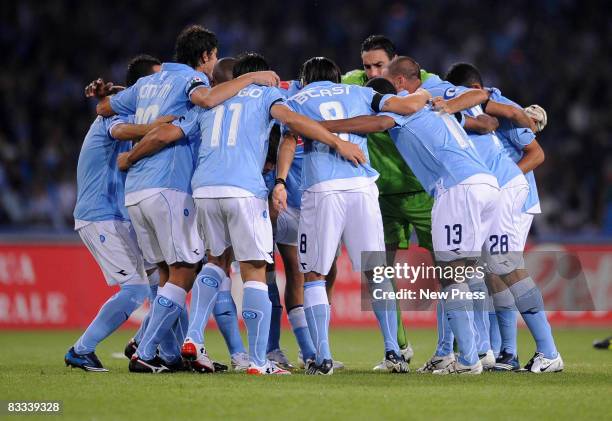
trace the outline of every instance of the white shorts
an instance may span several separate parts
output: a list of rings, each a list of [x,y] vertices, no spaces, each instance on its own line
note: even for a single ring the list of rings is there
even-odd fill
[[[483,246],[483,256],[487,266],[487,270],[498,275],[505,275],[518,268],[524,267],[523,254],[526,236],[524,232],[523,221],[525,214],[521,211],[529,193],[529,185],[523,175],[516,177],[501,188],[500,196],[497,204],[497,208],[490,229]]]
[[[232,246],[236,261],[265,261],[273,264],[273,243],[272,230],[267,201],[256,197],[236,197],[234,198],[196,198],[198,229],[205,240],[206,248],[214,256],[220,256],[228,247]]]
[[[148,284],[148,279],[145,272],[144,260],[137,243],[135,234],[130,221],[108,220],[89,223],[77,231],[84,243],[95,259],[103,273],[108,285]]]
[[[490,176],[490,183],[482,182],[471,184],[459,184],[446,189],[439,186],[432,210],[432,238],[436,260],[447,262],[459,259],[479,257],[486,237],[490,230],[499,198],[500,191],[494,178]]]
[[[384,265],[385,260],[384,253],[385,249],[382,219],[378,202],[378,190],[376,184],[373,183],[362,188],[351,190],[315,192],[305,191],[302,200],[299,224],[298,247],[300,263],[300,270],[305,273],[312,271],[323,275],[327,275],[336,257],[341,239],[346,246],[354,271],[370,270],[379,265]],[[366,251],[376,252],[368,262],[361,262],[361,254]]]
[[[287,209],[281,212],[278,216],[276,223],[274,235],[274,239],[276,243],[286,245],[297,246],[297,242],[300,216],[300,210],[289,206]]]
[[[170,265],[178,262],[182,262],[194,264],[202,260],[205,252],[202,241],[198,234],[196,225],[195,208],[192,197],[184,192],[171,189],[166,189],[133,205],[127,207],[140,247],[146,260],[152,263],[164,262]]]

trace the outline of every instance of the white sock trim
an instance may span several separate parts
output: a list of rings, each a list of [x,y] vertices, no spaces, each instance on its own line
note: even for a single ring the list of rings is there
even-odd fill
[[[305,314],[304,307],[300,306],[294,308],[288,312],[288,318],[293,330],[304,327],[307,327],[307,322]]]
[[[246,281],[244,284],[244,288],[252,288],[257,289],[268,292],[268,287],[266,283],[261,282],[257,281]]]
[[[218,266],[212,263],[206,263],[200,272],[200,275],[204,269],[207,268],[214,270],[218,276],[220,280],[222,280],[227,276],[223,270]]]
[[[226,276],[221,283],[221,284],[219,288],[219,292],[230,291],[232,283],[231,278],[230,278]]]
[[[309,287],[304,289],[304,309],[320,304],[329,305],[328,299],[325,286],[321,285],[322,286],[317,286]]]
[[[186,307],[185,306],[187,292],[181,287],[170,282],[167,282],[163,287],[158,288],[158,295],[167,298],[182,308]]]

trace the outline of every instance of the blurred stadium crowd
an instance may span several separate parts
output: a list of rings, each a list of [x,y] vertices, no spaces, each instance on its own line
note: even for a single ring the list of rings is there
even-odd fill
[[[221,3],[209,0],[185,0],[173,3],[151,0],[144,2],[109,0],[105,2],[45,0],[1,2],[0,42],[4,56],[0,68],[0,216],[0,231],[70,231],[76,192],[75,172],[80,145],[94,116],[94,104],[83,97],[84,84],[99,76],[122,83],[127,60],[137,53],[149,53],[169,62],[177,33],[186,23],[199,23],[214,31],[220,39],[220,58],[247,50],[264,53],[282,79],[295,78],[301,63],[310,56],[323,55],[333,58],[344,72],[360,66],[360,43],[369,34],[382,33],[393,39],[401,53],[415,57],[426,70],[442,74],[455,61],[471,61],[482,69],[486,85],[499,87],[507,96],[524,105],[538,103],[548,110],[549,127],[538,137],[546,153],[546,161],[536,172],[544,214],[535,220],[532,233],[543,239],[559,235],[612,237],[612,143],[610,139],[612,119],[612,26],[610,22],[610,3],[603,1],[544,0],[493,2],[474,0],[453,0],[418,2],[351,0],[314,1],[300,0]]]

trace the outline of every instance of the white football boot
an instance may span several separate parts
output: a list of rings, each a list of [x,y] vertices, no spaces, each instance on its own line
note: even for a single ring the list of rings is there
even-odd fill
[[[449,365],[443,369],[434,370],[433,373],[435,375],[447,375],[451,374],[472,375],[478,375],[482,373],[483,369],[482,364],[480,360],[477,361],[477,363],[471,366],[462,364],[456,360]]]
[[[416,371],[419,373],[432,373],[436,370],[444,369],[450,365],[455,361],[455,357],[454,353],[450,353],[449,355],[445,356],[440,356],[434,355],[421,367]]]
[[[559,352],[554,359],[549,359],[545,357],[542,353],[536,352],[530,361],[526,364],[525,368],[520,371],[529,371],[533,373],[540,373],[561,372],[564,368],[564,364]]]
[[[230,361],[231,366],[234,371],[241,372],[245,371],[249,368],[250,362],[248,354],[243,352],[237,352],[231,356],[231,363]]]
[[[496,360],[494,354],[492,350],[488,350],[487,352],[483,354],[479,354],[479,358],[482,364],[483,370],[487,371],[496,369],[495,368]]]

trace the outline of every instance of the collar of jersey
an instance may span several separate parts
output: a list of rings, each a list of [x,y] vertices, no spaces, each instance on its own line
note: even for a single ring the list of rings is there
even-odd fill
[[[443,82],[441,78],[438,76],[434,74],[430,74],[430,75],[426,80],[422,82],[422,86],[420,86],[424,89],[429,89]]]
[[[166,71],[171,70],[169,71],[186,70],[193,70],[191,67],[185,64],[180,63],[168,62],[164,62],[162,65],[162,71]]]
[[[334,84],[334,82],[330,81],[315,81],[317,82],[312,82],[304,87],[304,88],[308,88],[317,86],[328,85]]]

